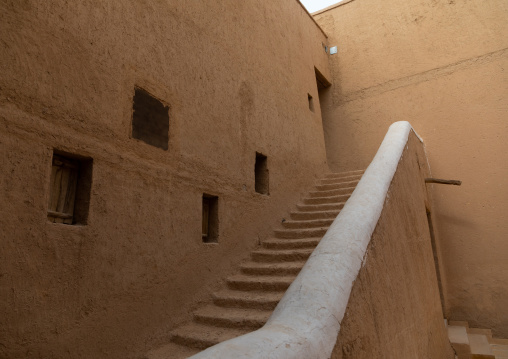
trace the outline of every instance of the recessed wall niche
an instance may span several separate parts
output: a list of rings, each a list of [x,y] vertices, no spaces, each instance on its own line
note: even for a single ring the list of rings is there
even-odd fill
[[[145,90],[136,86],[133,101],[132,130],[132,137],[140,140],[150,145],[160,148],[164,150],[168,150],[169,132],[169,106],[164,105],[161,101],[153,96]]]
[[[202,201],[202,241],[205,243],[218,243],[219,231],[219,218],[218,197],[213,195],[203,194]]]
[[[309,93],[308,95],[308,102],[309,108],[313,113],[314,111],[314,103],[313,98]]]
[[[262,194],[269,195],[269,178],[268,161],[266,156],[260,153],[256,152],[255,171],[255,192]]]

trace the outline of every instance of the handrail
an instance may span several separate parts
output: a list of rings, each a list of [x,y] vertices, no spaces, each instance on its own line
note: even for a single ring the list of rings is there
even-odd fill
[[[388,190],[412,128],[410,124],[404,121],[395,123],[391,125],[375,157],[365,172],[350,198],[281,300],[265,325],[258,330],[218,344],[191,357],[193,359],[234,359],[261,358],[294,359],[307,358],[325,359],[331,356],[354,282],[362,266],[370,239],[380,217]]]

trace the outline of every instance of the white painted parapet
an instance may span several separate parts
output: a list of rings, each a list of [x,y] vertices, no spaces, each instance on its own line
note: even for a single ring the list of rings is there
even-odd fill
[[[380,217],[388,190],[412,128],[408,122],[397,122],[391,125],[374,159],[367,169],[350,198],[281,300],[265,325],[258,330],[216,345],[191,357],[193,359],[212,359],[271,358],[278,359],[329,358],[335,344],[353,285],[362,265],[370,239]]]

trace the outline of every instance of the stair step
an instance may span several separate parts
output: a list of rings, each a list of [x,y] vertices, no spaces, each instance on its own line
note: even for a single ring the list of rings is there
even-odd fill
[[[276,238],[297,239],[306,238],[323,237],[329,227],[319,227],[317,228],[293,229],[274,230],[274,234]]]
[[[234,328],[219,328],[211,326],[196,324],[198,323],[192,323],[178,328],[172,332],[172,341],[178,344],[202,350],[219,343],[245,334],[251,330],[249,330]]]
[[[292,220],[286,221],[282,223],[283,227],[290,229],[308,228],[325,227],[329,227],[332,223],[334,219],[334,218],[330,219],[317,219],[301,221],[294,221]]]
[[[333,211],[329,211],[307,212],[292,212],[291,211],[290,216],[292,220],[304,220],[325,219],[335,219],[338,215],[340,212],[340,210],[335,210]]]
[[[257,276],[238,275],[227,278],[227,284],[229,288],[234,290],[257,291],[285,291],[291,284],[294,280],[296,276]]]
[[[327,190],[323,190],[313,191],[309,192],[309,197],[311,198],[322,197],[326,197],[342,195],[351,195],[356,187],[343,187],[345,188]]]
[[[344,194],[346,195],[341,195],[324,197],[304,198],[303,203],[308,205],[325,204],[335,204],[347,201],[350,196],[350,194]]]
[[[351,176],[346,176],[338,178],[329,178],[321,179],[320,184],[320,185],[337,184],[343,183],[345,182],[358,181],[361,179],[362,175],[349,175]]]
[[[266,240],[262,242],[262,246],[267,249],[290,249],[311,248],[315,248],[320,241],[320,238],[317,237],[315,238],[287,239],[272,239]]]
[[[225,290],[213,294],[214,305],[225,307],[244,308],[266,310],[273,310],[283,296],[284,292],[251,292],[229,290]]]
[[[292,275],[296,276],[304,266],[305,261],[295,261],[293,262],[273,263],[251,262],[245,263],[241,265],[241,269],[242,273],[249,275],[278,276]]]
[[[469,328],[469,323],[466,321],[456,321],[450,320],[448,323],[448,325],[453,326],[460,326],[464,327]]]
[[[491,329],[487,329],[471,328],[467,328],[467,333],[470,334],[477,334],[484,335],[486,336],[488,340],[492,339],[492,333]]]
[[[313,212],[334,211],[338,211],[342,209],[344,207],[345,201],[341,203],[325,204],[314,205],[302,204],[297,204],[297,210],[304,212]]]
[[[471,351],[473,357],[473,359],[475,354],[477,355],[481,355],[486,356],[487,359],[489,355],[494,359],[493,353],[487,338],[485,335],[479,334],[468,334],[468,335]]]
[[[491,344],[491,348],[494,355],[495,355],[496,359],[504,358],[508,358],[508,345],[503,345]]]
[[[322,191],[335,190],[345,188],[354,187],[358,184],[359,180],[352,180],[354,181],[349,181],[332,184],[326,184],[316,185],[316,187],[315,187],[317,191]]]
[[[508,346],[508,339],[492,338],[489,341],[490,344],[493,345],[504,345]]]
[[[299,261],[306,260],[313,252],[314,248],[307,248],[303,249],[298,249],[278,250],[262,249],[251,252],[251,256],[254,262],[272,262],[279,261],[277,262],[286,261]]]
[[[199,349],[173,343],[168,343],[160,347],[152,350],[151,350],[142,357],[142,359],[165,359],[169,358],[174,359],[186,359],[196,354],[200,351]]]
[[[329,173],[325,175],[325,178],[329,179],[334,178],[341,178],[358,175],[363,175],[364,171],[365,170],[352,170],[354,171],[341,172],[333,173]]]
[[[271,314],[271,310],[262,310],[239,308],[227,308],[210,305],[199,309],[194,312],[194,318],[196,322],[213,326],[232,328],[238,328],[255,330],[263,326],[266,322]]]

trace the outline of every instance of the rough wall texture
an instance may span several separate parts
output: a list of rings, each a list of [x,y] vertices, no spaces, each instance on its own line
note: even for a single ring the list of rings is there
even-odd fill
[[[508,259],[508,223],[505,218],[508,210],[508,190],[505,183],[508,173],[508,154],[505,137],[508,132],[506,117],[508,105],[508,21],[508,2],[499,0],[473,1],[438,0],[409,2],[400,0],[377,1],[373,0],[355,0],[317,15],[316,19],[329,36],[330,46],[338,45],[338,54],[329,57],[334,86],[321,95],[328,157],[331,168],[337,170],[368,164],[382,139],[387,125],[398,120],[408,120],[424,139],[433,177],[463,180],[462,187],[432,186],[435,202],[435,226],[446,302],[445,315],[451,319],[469,321],[472,326],[492,328],[495,336],[508,337]]]
[[[190,317],[190,309],[216,285],[280,219],[315,177],[327,169],[320,109],[309,111],[308,94],[318,98],[314,67],[329,78],[328,62],[323,47],[326,37],[296,1],[210,1],[206,3],[190,1],[37,1],[1,0],[0,9],[0,238],[0,358],[124,358],[129,353],[142,353],[166,340],[170,330]],[[53,149],[93,158],[93,174],[88,225],[82,226],[49,223],[46,218]],[[167,152],[131,138],[132,101],[135,86],[141,87],[170,107],[169,148]],[[219,196],[219,244],[204,244],[201,239],[202,193]],[[267,156],[270,179],[270,196],[254,193],[254,168],[256,150]]]
[[[431,208],[424,179],[429,172],[422,144],[412,132],[405,150],[389,189],[383,210],[372,237],[363,266],[354,284],[332,358],[351,359],[389,358],[452,359],[454,354],[448,340],[447,332],[444,325],[426,208]]]

